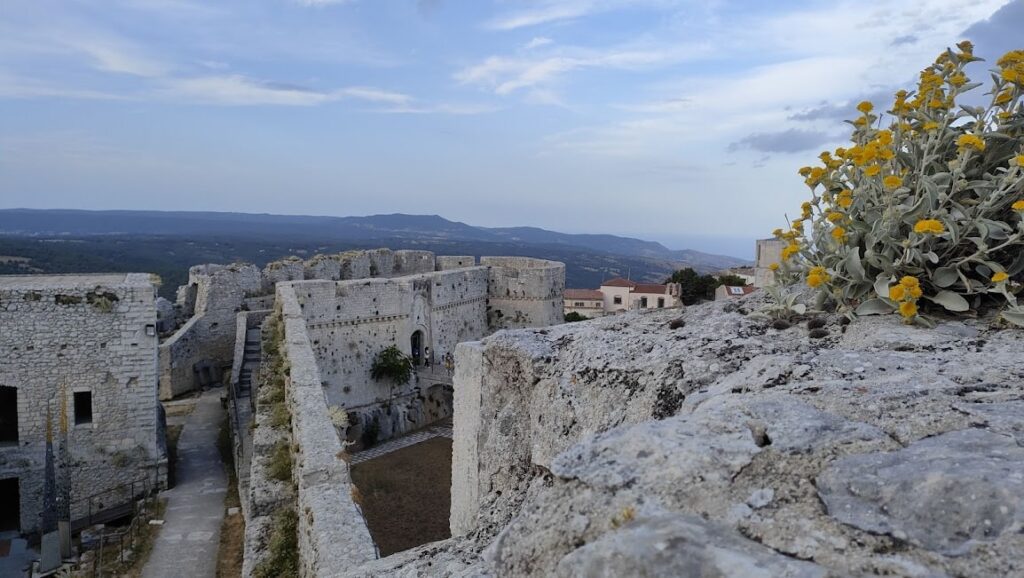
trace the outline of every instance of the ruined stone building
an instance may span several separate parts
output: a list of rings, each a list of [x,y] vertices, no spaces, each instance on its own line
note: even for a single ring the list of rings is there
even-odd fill
[[[0,530],[37,531],[43,507],[44,470],[48,429],[54,445],[68,459],[54,464],[70,493],[71,519],[131,501],[132,497],[166,484],[166,447],[157,393],[157,347],[155,287],[149,274],[99,274],[83,275],[0,276],[0,513]],[[64,415],[66,428],[60,427]]]

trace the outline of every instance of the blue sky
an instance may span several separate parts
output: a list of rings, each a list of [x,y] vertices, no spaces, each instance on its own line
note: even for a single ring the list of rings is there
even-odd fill
[[[341,215],[399,212],[426,213],[486,226],[531,225],[572,232],[611,232],[661,240],[670,245],[748,254],[749,241],[778,226],[805,195],[796,169],[844,140],[843,120],[864,97],[882,104],[943,49],[968,36],[990,58],[1022,43],[1024,0],[962,0],[793,2],[630,0],[261,0],[202,2],[198,0],[0,0],[0,206],[204,210]]]

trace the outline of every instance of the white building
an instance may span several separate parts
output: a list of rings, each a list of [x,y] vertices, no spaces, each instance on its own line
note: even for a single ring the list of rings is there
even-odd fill
[[[565,289],[565,313],[575,311],[587,317],[596,317],[623,312],[630,310],[672,308],[681,307],[680,292],[680,284],[647,284],[621,278],[615,278],[602,283],[598,290],[576,289]]]
[[[564,293],[564,310],[566,314],[572,313],[576,313],[589,318],[599,317],[604,315],[604,296],[601,291],[588,289],[566,289]]]

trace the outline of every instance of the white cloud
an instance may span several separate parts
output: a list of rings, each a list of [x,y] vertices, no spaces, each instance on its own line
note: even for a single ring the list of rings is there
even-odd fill
[[[457,72],[454,77],[460,84],[475,85],[489,89],[500,95],[507,95],[522,89],[529,89],[551,83],[569,71],[592,68],[601,68],[625,70],[636,70],[678,62],[691,58],[702,50],[700,47],[678,46],[666,49],[619,47],[601,50],[566,48],[559,54],[543,56],[491,56],[478,64],[467,67]]]
[[[550,2],[540,7],[499,16],[487,22],[485,27],[497,30],[511,30],[556,21],[572,19],[585,15],[592,11],[595,7],[596,2],[590,1],[576,1],[571,0],[560,2]]]
[[[109,39],[75,39],[66,41],[67,46],[74,50],[87,55],[91,60],[94,67],[101,71],[126,74],[143,77],[158,77],[164,75],[168,69],[166,65],[155,59],[145,56],[143,50]]]
[[[220,75],[188,78],[165,79],[165,88],[160,92],[164,97],[178,98],[193,102],[226,105],[264,105],[311,106],[349,99],[395,105],[407,105],[414,100],[412,96],[400,93],[367,86],[357,86],[328,91],[322,91],[294,85],[256,80],[240,75]]]
[[[239,75],[223,75],[165,80],[165,87],[157,92],[157,98],[201,104],[232,106],[314,106],[343,101],[358,101],[381,106],[377,108],[368,108],[367,112],[394,114],[420,114],[473,115],[497,111],[495,106],[477,104],[425,103],[410,95],[368,86],[354,86],[325,91],[281,83],[262,81]]]
[[[92,100],[127,100],[126,96],[95,90],[56,86],[33,79],[22,78],[0,70],[0,98],[24,99],[39,98],[62,98]]]
[[[415,100],[410,95],[369,87],[358,86],[354,87],[345,88],[335,92],[334,94],[341,97],[347,97],[374,102],[388,103],[398,105],[405,105]]]
[[[640,87],[637,102],[621,102],[613,106],[639,116],[562,132],[547,138],[547,146],[562,152],[639,157],[679,154],[686,149],[710,159],[716,155],[708,150],[724,151],[730,142],[738,142],[750,135],[782,133],[798,125],[806,130],[837,134],[835,115],[825,115],[794,126],[790,118],[797,111],[820,107],[822,102],[842,103],[866,94],[889,94],[910,81],[940,50],[958,40],[958,35],[971,24],[993,13],[1006,0],[983,0],[966,5],[950,0],[925,0],[914,9],[895,1],[877,3],[867,10],[862,3],[837,2],[812,11],[805,9],[758,18],[756,22],[707,20],[693,25],[703,28],[714,61],[727,64],[718,74],[702,67],[700,72]],[[914,43],[892,47],[892,39],[911,32],[919,39]],[[933,19],[933,14],[949,14],[943,19]],[[747,61],[763,62],[755,66],[741,64]]]
[[[571,21],[591,14],[632,7],[665,8],[676,8],[689,3],[676,0],[543,0],[531,8],[513,11],[502,14],[487,21],[484,27],[495,30],[512,30],[551,23]]]
[[[524,50],[530,50],[534,49],[551,44],[553,41],[552,39],[544,37],[533,37],[529,42],[524,45]]]

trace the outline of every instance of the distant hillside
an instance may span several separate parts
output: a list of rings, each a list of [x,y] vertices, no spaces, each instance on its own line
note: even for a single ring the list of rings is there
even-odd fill
[[[533,227],[499,228],[477,227],[436,216],[395,214],[363,217],[329,217],[197,212],[40,210],[0,209],[0,274],[35,272],[75,272],[139,270],[161,274],[165,278],[164,294],[170,295],[177,285],[184,282],[189,265],[210,262],[247,261],[262,264],[291,254],[304,255],[361,248],[423,249],[445,254],[533,256],[566,262],[568,286],[595,287],[605,278],[628,275],[640,281],[661,281],[677,268],[690,267],[706,273],[749,263],[741,259],[689,250],[673,251],[656,242],[610,235],[561,233]]]

